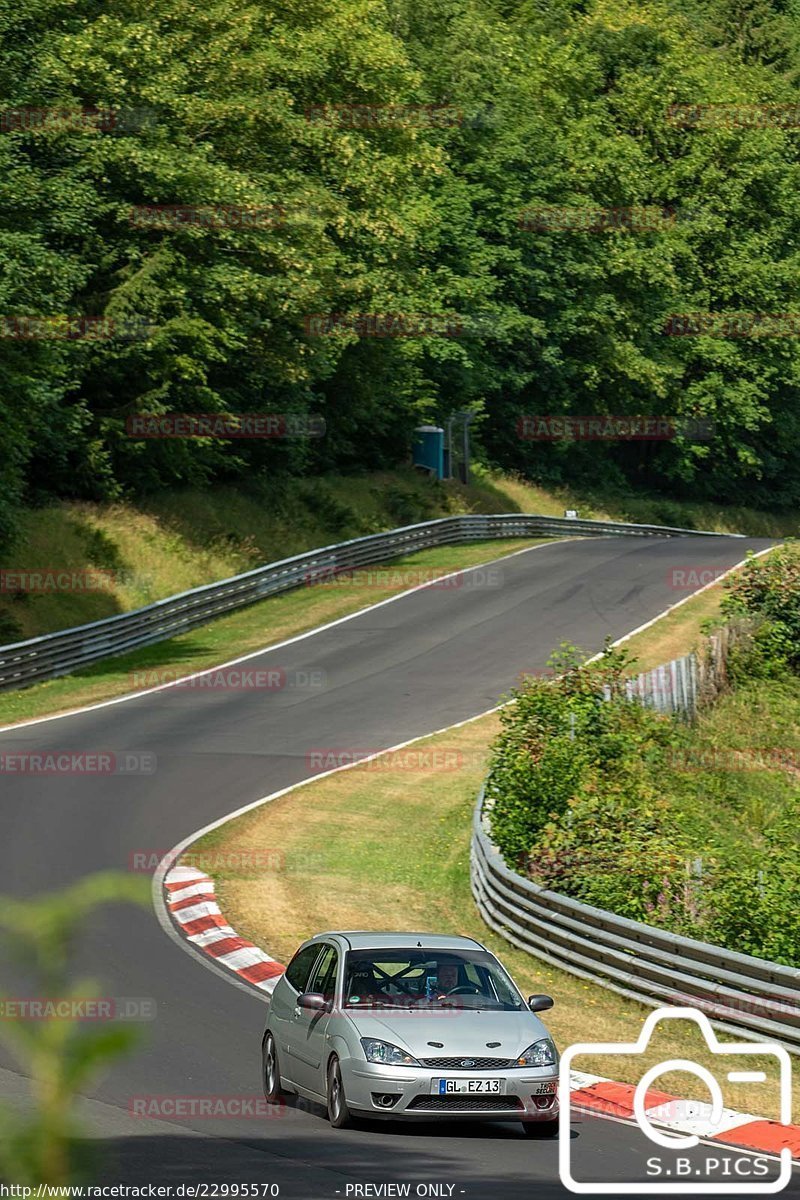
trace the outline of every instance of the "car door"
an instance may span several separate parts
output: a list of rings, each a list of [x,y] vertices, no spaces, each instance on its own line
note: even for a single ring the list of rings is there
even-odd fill
[[[281,1075],[297,1083],[296,1075],[293,1069],[290,1046],[291,1033],[298,994],[307,990],[306,984],[323,947],[322,943],[316,942],[301,948],[294,956],[276,986],[271,999],[268,1024],[276,1042]]]
[[[324,1011],[304,1009],[296,1004],[291,1022],[289,1040],[293,1078],[296,1082],[320,1095],[324,1095],[326,1086],[324,1078],[326,1044],[331,1015]],[[335,998],[339,959],[337,948],[332,943],[323,943],[323,952],[318,959],[308,980],[306,991],[320,994],[332,1003]]]

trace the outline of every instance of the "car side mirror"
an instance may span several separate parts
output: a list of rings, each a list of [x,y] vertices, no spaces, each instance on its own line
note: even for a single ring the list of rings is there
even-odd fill
[[[298,1007],[309,1010],[322,1011],[328,1010],[330,1006],[328,1001],[322,994],[318,993],[309,992],[300,994],[297,1001]]]
[[[554,1007],[554,1001],[552,997],[544,994],[535,994],[528,997],[528,1007],[533,1012],[538,1012],[548,1010]]]

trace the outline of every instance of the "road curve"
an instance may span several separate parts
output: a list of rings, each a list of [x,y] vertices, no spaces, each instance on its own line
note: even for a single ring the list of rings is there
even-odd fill
[[[674,571],[718,571],[771,544],[763,539],[600,538],[548,544],[502,560],[491,575],[484,566],[473,570],[474,587],[426,587],[251,659],[247,667],[322,673],[326,686],[266,691],[170,689],[54,720],[0,731],[0,753],[52,750],[147,752],[157,757],[154,775],[44,777],[2,774],[0,868],[5,892],[22,897],[64,885],[93,870],[126,867],[133,852],[168,849],[195,830],[256,799],[314,774],[308,752],[321,747],[384,748],[473,716],[499,702],[522,669],[541,668],[562,639],[593,651],[657,615],[686,594],[674,588]],[[442,1195],[478,1197],[566,1196],[558,1181],[556,1146],[523,1139],[516,1126],[427,1128],[390,1125],[334,1133],[317,1109],[291,1106],[277,1119],[145,1119],[129,1115],[132,1096],[258,1096],[260,1089],[258,1050],[264,1008],[257,995],[239,990],[176,948],[151,914],[125,908],[99,916],[81,944],[82,962],[103,979],[105,995],[153,998],[158,1018],[147,1026],[145,1047],[96,1086],[86,1101],[94,1132],[110,1156],[104,1179],[164,1183],[200,1181],[278,1183],[282,1196],[323,1198],[352,1195],[355,1184],[396,1181],[443,1185]],[[620,1181],[648,1154],[632,1128],[587,1116],[576,1123],[573,1137],[598,1170]],[[15,1095],[21,1082],[5,1059],[0,1066],[0,1092]]]

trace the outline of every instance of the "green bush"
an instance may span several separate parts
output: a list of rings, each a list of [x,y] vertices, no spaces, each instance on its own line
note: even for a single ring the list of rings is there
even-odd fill
[[[570,647],[553,666],[553,678],[533,678],[515,694],[516,703],[502,712],[503,728],[493,750],[487,787],[491,835],[509,864],[543,886],[625,917],[788,965],[800,965],[800,770],[800,679],[792,675],[751,678],[700,714],[695,724],[660,715],[624,697],[622,683],[631,666],[624,654],[608,650],[598,662],[582,666]],[[746,667],[745,654],[762,667],[779,661],[785,635],[776,621],[764,621],[753,639],[738,641],[739,669]]]
[[[22,639],[23,636],[21,626],[9,615],[0,611],[0,645],[10,645]]]
[[[516,703],[501,713],[503,729],[493,749],[487,785],[492,837],[508,861],[516,864],[525,859],[542,830],[567,812],[581,795],[628,787],[641,773],[642,756],[672,737],[672,727],[650,711],[624,700],[624,678],[631,672],[627,653],[607,648],[599,661],[584,666],[572,646],[551,662],[552,677],[533,677],[513,693]]]
[[[723,865],[718,883],[709,897],[709,912],[704,931],[708,940],[740,952],[795,966],[800,965],[800,845],[798,841],[798,819],[800,808],[795,808],[794,813],[787,813],[771,830],[763,851],[747,859],[729,860]]]
[[[731,649],[727,664],[730,683],[736,687],[751,679],[781,678],[791,671],[794,665],[797,649],[790,626],[784,621],[761,617],[756,620],[746,639]]]
[[[752,664],[755,669],[759,658],[778,667],[784,662],[796,670],[800,665],[800,555],[794,542],[775,550],[761,559],[751,555],[742,571],[726,580],[726,593],[721,604],[721,612],[727,616],[745,615],[759,618],[761,623],[756,637],[757,651]]]

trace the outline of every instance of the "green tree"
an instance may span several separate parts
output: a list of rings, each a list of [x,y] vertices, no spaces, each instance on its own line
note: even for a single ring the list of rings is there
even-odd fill
[[[28,1080],[34,1107],[30,1116],[22,1116],[4,1107],[0,1111],[0,1173],[18,1185],[62,1185],[85,1176],[86,1164],[78,1148],[75,1103],[80,1091],[116,1058],[130,1050],[136,1041],[136,1030],[117,1022],[89,1024],[78,1019],[55,1016],[38,1020],[22,1015],[0,1021],[0,1037]],[[60,893],[23,901],[4,896],[0,908],[0,950],[18,975],[30,981],[35,998],[42,1002],[81,1002],[98,993],[94,981],[74,978],[73,957],[76,940],[85,921],[100,905],[124,902],[149,904],[149,888],[144,880],[109,872],[86,877]]]

